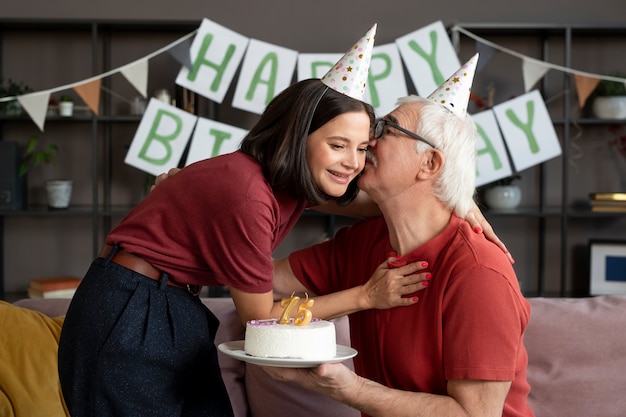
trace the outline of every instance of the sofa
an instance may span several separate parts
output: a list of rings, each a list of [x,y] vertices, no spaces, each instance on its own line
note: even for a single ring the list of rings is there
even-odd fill
[[[529,401],[537,417],[553,417],[586,416],[619,417],[626,415],[626,399],[622,391],[626,383],[626,296],[597,296],[586,298],[529,298],[531,305],[531,320],[526,333],[525,342],[529,357],[528,378],[531,388]],[[70,300],[62,299],[24,299],[11,304],[0,301],[0,417],[65,417],[67,413],[62,398],[56,371],[56,345],[62,324],[62,317]],[[357,411],[328,398],[293,385],[272,380],[258,367],[231,358],[220,352],[220,364],[236,417],[317,416],[355,417],[360,415]],[[216,343],[243,339],[244,328],[238,319],[232,301],[228,298],[202,298],[203,302],[217,315],[221,322]],[[346,317],[336,320],[339,344],[349,345],[349,325]],[[353,366],[349,359],[345,364]]]

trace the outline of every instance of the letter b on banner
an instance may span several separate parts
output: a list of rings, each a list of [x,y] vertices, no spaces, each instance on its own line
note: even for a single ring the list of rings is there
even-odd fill
[[[126,156],[125,163],[153,175],[158,175],[169,170],[170,168],[177,167],[186,146],[196,123],[197,117],[182,110],[155,99],[151,99]]]

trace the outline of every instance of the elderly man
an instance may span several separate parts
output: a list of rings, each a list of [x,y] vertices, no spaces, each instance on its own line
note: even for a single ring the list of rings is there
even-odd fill
[[[350,288],[365,283],[380,263],[392,256],[389,266],[399,266],[416,261],[426,261],[432,274],[430,285],[415,304],[383,310],[366,310],[350,315],[352,345],[359,351],[353,372],[342,364],[325,364],[312,369],[265,368],[274,378],[294,381],[349,405],[370,416],[534,416],[526,401],[530,389],[526,379],[527,356],[523,343],[523,335],[530,316],[529,304],[521,294],[515,274],[507,257],[496,245],[473,231],[463,218],[473,203],[475,168],[475,128],[465,109],[467,103],[447,99],[443,85],[441,90],[425,99],[413,96],[401,100],[397,108],[377,123],[370,145],[370,157],[358,185],[380,206],[384,217],[365,220],[338,232],[335,238],[315,246],[298,251],[275,263],[275,289],[288,294],[295,290],[322,295]],[[473,77],[473,65],[454,75]]]

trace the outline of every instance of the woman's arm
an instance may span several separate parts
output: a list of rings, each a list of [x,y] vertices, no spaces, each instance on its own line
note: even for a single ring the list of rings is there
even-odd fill
[[[401,306],[408,306],[418,302],[419,298],[415,293],[426,288],[431,275],[425,270],[420,261],[397,268],[389,268],[386,261],[379,265],[377,269],[366,283],[349,289],[321,296],[317,296],[300,283],[293,272],[287,258],[279,260],[274,260],[274,276],[273,285],[275,297],[288,297],[295,293],[304,301],[307,295],[315,300],[312,308],[315,318],[330,319],[368,309],[386,309]]]

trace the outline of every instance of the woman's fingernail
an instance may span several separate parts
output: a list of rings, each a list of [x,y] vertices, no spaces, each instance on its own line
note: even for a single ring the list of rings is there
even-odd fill
[[[426,267],[428,267],[428,262],[424,261],[425,262],[422,262],[421,266],[425,268]]]
[[[418,301],[420,299],[417,297],[413,297],[412,300],[414,303]]]
[[[477,226],[474,229],[475,232],[478,233],[482,232],[482,231],[481,227]]]
[[[431,273],[427,273],[425,276],[425,280],[426,278],[427,280],[432,278],[432,274]]]
[[[423,287],[425,287],[429,286],[429,283],[431,282],[427,281],[422,281],[422,283],[421,283]]]

